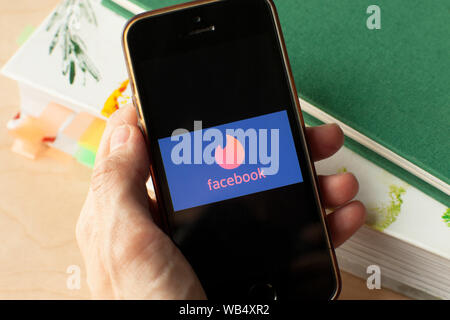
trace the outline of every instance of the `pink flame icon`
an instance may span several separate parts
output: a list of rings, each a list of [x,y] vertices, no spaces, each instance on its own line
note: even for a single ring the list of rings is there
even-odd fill
[[[244,162],[245,156],[245,151],[241,143],[237,139],[230,135],[226,135],[226,145],[224,149],[219,145],[215,150],[215,159],[217,164],[223,168],[228,170],[237,168]]]

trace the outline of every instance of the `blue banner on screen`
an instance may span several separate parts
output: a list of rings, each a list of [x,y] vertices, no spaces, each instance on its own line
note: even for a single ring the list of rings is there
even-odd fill
[[[159,139],[159,144],[174,211],[178,211],[272,189],[302,182],[302,176],[292,135],[286,111],[278,112],[226,124],[202,130],[200,121],[194,123],[194,132],[180,129],[170,137]]]

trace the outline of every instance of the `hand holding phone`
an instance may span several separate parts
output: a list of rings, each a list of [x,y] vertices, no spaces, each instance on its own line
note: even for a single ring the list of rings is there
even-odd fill
[[[150,153],[151,174],[154,181],[161,225],[194,268],[208,296],[212,298],[234,297],[249,298],[259,297],[289,299],[306,298],[335,298],[339,288],[338,273],[321,203],[318,198],[316,180],[309,155],[325,156],[337,150],[342,142],[342,133],[334,126],[309,131],[312,141],[328,130],[328,136],[321,147],[307,149],[296,93],[273,4],[266,0],[230,1],[203,1],[138,16],[129,23],[124,34],[124,44],[139,114],[139,123],[144,132]],[[172,276],[170,266],[179,266],[180,254],[170,242],[147,221],[141,220],[143,227],[135,225],[140,235],[158,234],[167,251],[161,250],[144,236],[141,243],[132,241],[137,247],[162,259],[159,266],[166,276]],[[329,217],[332,225],[345,217],[346,228],[336,229],[337,239],[354,231],[361,223],[364,210],[360,203],[354,202],[341,208]],[[326,192],[323,201],[332,206],[340,206],[354,196],[358,186],[350,174],[339,177],[322,178],[323,190],[337,182],[347,181],[349,188],[339,192]],[[146,259],[139,258],[142,269],[155,271],[155,264],[142,265]],[[119,149],[110,150],[108,157],[112,157]],[[181,284],[180,289],[190,288],[189,283]],[[116,226],[129,226],[126,220]],[[341,140],[334,144],[333,135]],[[115,228],[108,234],[116,234]],[[121,196],[125,204],[129,201]]]
[[[157,226],[152,218],[152,211],[145,186],[149,165],[145,141],[137,125],[137,119],[134,107],[128,106],[117,111],[109,121],[101,142],[92,176],[91,187],[77,223],[77,240],[85,262],[88,284],[93,297],[99,299],[201,299],[207,297],[195,273],[168,236]],[[327,216],[333,242],[336,247],[348,238],[360,227],[364,220],[364,207],[358,202],[347,202],[357,193],[357,185],[353,176],[348,173],[321,178],[322,194],[326,206],[341,208]],[[342,144],[343,137],[341,131],[335,126],[325,126],[307,129],[307,134],[314,160],[320,160],[334,154]],[[124,124],[131,132],[123,134]],[[149,285],[156,282],[159,286]],[[166,274],[167,266],[171,269]]]

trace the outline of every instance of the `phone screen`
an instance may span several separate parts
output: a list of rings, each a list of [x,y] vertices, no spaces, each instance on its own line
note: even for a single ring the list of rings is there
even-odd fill
[[[313,188],[312,173],[309,168],[294,96],[291,89],[271,10],[266,1],[235,1],[231,0],[212,3],[138,20],[130,29],[127,40],[137,89],[147,130],[151,157],[155,173],[154,181],[161,193],[161,206],[168,219],[172,238],[192,265],[210,298],[256,296],[262,292],[270,291],[274,298],[331,298],[337,289],[337,281],[332,256],[317,199]]]

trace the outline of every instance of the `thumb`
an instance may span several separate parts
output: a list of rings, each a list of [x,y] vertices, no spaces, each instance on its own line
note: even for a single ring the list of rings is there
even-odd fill
[[[144,137],[138,128],[135,114],[133,108],[125,108],[109,119],[99,147],[91,181],[91,187],[77,223],[77,239],[86,262],[88,283],[95,297],[112,296],[116,297],[169,299],[170,298],[204,298],[205,294],[200,283],[188,262],[166,234],[152,221],[146,184],[150,169]]]
[[[101,155],[101,159],[97,159],[93,172],[91,183],[91,191],[100,197],[96,197],[111,204],[116,202],[125,205],[139,206],[148,210],[148,195],[146,186],[146,182],[149,176],[149,162],[144,140],[141,132],[136,125],[124,124],[115,127],[111,130],[110,137],[104,137],[104,139],[109,138],[108,153]]]
[[[125,144],[130,136],[130,126],[126,124],[116,127],[112,133],[110,140],[110,152],[112,152],[118,148],[119,148]]]

